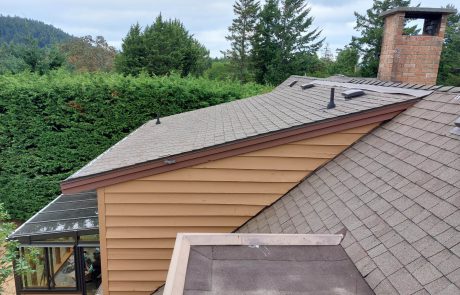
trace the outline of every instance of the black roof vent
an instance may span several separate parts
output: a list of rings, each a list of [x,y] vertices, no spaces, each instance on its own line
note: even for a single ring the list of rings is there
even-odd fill
[[[159,124],[161,124],[160,119],[160,115],[158,112],[156,115],[156,122],[157,126]]]
[[[334,107],[336,106],[334,100],[335,92],[335,88],[331,88],[330,95],[330,100],[327,106],[327,110],[328,109],[336,108]]]
[[[460,116],[459,119],[458,117],[454,123],[455,126],[451,131],[452,134],[460,136]]]
[[[289,82],[289,87],[292,87],[299,81],[296,80],[292,81],[290,84]]]
[[[315,86],[313,83],[309,83],[301,85],[301,87],[303,90],[311,88]]]
[[[346,100],[347,98],[347,100],[352,98],[361,96],[365,94],[363,90],[359,89],[350,89],[342,92],[342,97],[343,95]]]

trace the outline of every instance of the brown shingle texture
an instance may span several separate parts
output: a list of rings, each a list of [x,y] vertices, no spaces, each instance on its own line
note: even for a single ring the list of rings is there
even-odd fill
[[[455,94],[435,92],[392,120],[369,134],[339,156],[315,172],[287,194],[238,230],[242,232],[336,233],[345,228],[347,233],[342,245],[376,294],[460,294],[460,137],[450,134],[454,120],[460,116],[460,103]]]
[[[189,152],[196,151],[215,146],[291,128],[357,113],[396,103],[414,99],[414,96],[366,91],[365,95],[346,101],[339,94],[347,88],[341,87],[336,87],[336,108],[329,110],[325,108],[329,102],[330,86],[318,85],[310,89],[302,90],[300,86],[305,83],[316,79],[293,76],[269,93],[167,117],[161,118],[161,124],[157,125],[155,120],[149,121],[71,176],[70,179],[96,174]],[[299,80],[292,88],[288,85],[294,80]]]

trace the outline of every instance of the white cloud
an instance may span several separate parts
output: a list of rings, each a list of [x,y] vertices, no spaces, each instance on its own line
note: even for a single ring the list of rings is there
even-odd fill
[[[197,32],[194,37],[203,44],[210,50],[210,54],[212,57],[221,56],[221,51],[225,51],[229,46],[227,41],[224,37],[228,34],[226,29],[216,29],[214,30],[210,30]]]

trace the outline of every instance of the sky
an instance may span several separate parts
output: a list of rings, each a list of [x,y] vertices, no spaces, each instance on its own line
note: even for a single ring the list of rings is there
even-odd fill
[[[179,18],[191,34],[209,49],[212,57],[220,57],[222,51],[229,48],[229,43],[225,38],[228,27],[231,23],[234,16],[232,6],[235,0],[123,0],[0,0],[0,14],[24,17],[39,20],[59,28],[75,36],[95,35],[102,35],[109,43],[117,48],[121,49],[122,40],[126,35],[131,25],[137,22],[142,26],[150,25],[160,12],[165,18]],[[322,35],[333,52],[349,43],[353,35],[359,35],[354,29],[355,21],[354,12],[363,13],[372,6],[372,0],[310,0],[311,14],[314,18],[313,26],[322,29]],[[421,7],[441,7],[458,0],[412,0],[413,4],[421,3]]]

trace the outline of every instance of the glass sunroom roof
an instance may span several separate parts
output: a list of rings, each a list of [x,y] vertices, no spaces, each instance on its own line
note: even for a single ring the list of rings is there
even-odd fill
[[[22,225],[8,237],[12,239],[52,235],[67,235],[70,233],[84,234],[88,232],[93,232],[98,230],[98,218],[97,197],[96,192],[92,191],[69,195],[61,195],[50,203]]]

